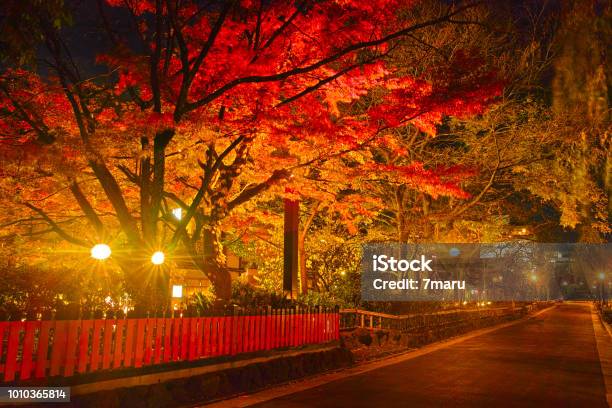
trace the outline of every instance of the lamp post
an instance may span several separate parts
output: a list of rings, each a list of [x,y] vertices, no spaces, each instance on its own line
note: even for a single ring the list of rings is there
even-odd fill
[[[161,251],[157,251],[153,253],[151,257],[151,262],[155,265],[160,265],[164,263],[165,259],[165,254]]]
[[[533,283],[533,288],[535,296],[536,299],[533,300],[539,300],[539,292],[537,283],[538,277],[535,273],[532,273],[531,276],[531,280]]]
[[[604,296],[605,277],[606,277],[604,272],[600,272],[598,275],[599,281],[600,281],[599,285],[600,289],[600,302],[602,306],[604,305],[606,296]]]

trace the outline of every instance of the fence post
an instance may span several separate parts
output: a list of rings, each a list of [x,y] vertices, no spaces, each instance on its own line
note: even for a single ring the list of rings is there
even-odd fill
[[[278,331],[279,327],[278,316],[278,309],[271,309],[272,317],[271,316],[272,322],[272,343],[271,348],[275,350],[278,346]]]
[[[294,338],[293,321],[293,308],[288,308],[287,311],[286,319],[287,323],[287,346],[292,347],[293,345]]]
[[[317,306],[317,335],[316,340],[317,344],[321,343],[322,339],[322,308],[319,304],[319,306]]]
[[[267,325],[266,336],[265,349],[269,351],[272,347],[271,346],[272,337],[273,333],[273,322],[271,318],[271,306],[267,306],[266,311],[266,319]]]
[[[144,354],[144,346],[145,332],[147,320],[146,318],[138,318],[137,321],[137,326],[135,346],[134,361],[134,367],[138,368],[142,366]]]
[[[162,336],[163,332],[162,330],[164,326],[165,318],[155,318],[155,339],[154,352],[152,358],[153,364],[158,364],[161,362]],[[115,340],[116,338],[115,347],[117,347],[117,341],[118,337],[116,333]]]
[[[326,342],[329,340],[328,319],[328,308],[325,306],[323,309],[323,332],[322,330],[323,341]]]
[[[124,317],[117,320],[115,332],[115,345],[112,366],[114,368],[121,368],[123,360],[123,355],[124,333],[124,329],[126,325],[126,318]],[[87,348],[88,339],[85,345]]]
[[[172,337],[173,331],[174,319],[170,317],[165,317],[164,336],[163,362],[165,363],[170,361],[172,357]]]
[[[276,327],[275,334],[274,344],[274,348],[278,348],[282,345],[281,340],[283,337],[282,331],[283,329],[283,320],[282,322],[283,314],[283,310],[281,309],[276,309],[274,319]]]
[[[299,306],[296,305],[294,311],[294,317],[295,335],[294,346],[297,346],[296,347],[300,345],[300,336],[301,338],[300,331],[300,310]]]
[[[314,333],[313,317],[312,308],[311,306],[308,306],[308,321],[306,327],[307,333],[306,338],[306,342],[307,340],[308,344],[312,344],[312,341]]]
[[[239,320],[237,316],[237,309],[235,304],[232,308],[232,327],[230,337],[230,355],[235,355],[236,353],[236,343]]]
[[[66,343],[66,347],[64,363],[64,370],[63,374],[65,377],[73,375],[76,361],[76,357],[77,339],[78,333],[80,326],[80,320],[70,320],[68,322]]]
[[[339,307],[336,307],[336,313],[337,315],[335,319],[336,324],[335,329],[335,340],[340,340],[340,318],[341,316],[339,311]]]
[[[102,358],[102,369],[106,369],[110,368],[111,364],[111,360],[112,350],[111,348],[114,329],[113,326],[117,327],[115,326],[115,320],[111,318],[106,320],[105,322],[103,339]]]
[[[180,342],[180,331],[181,327],[182,319],[178,317],[172,318],[173,322],[172,339],[172,344],[171,349],[172,347],[171,361],[178,361],[179,356]]]
[[[20,372],[20,379],[30,379],[32,372],[32,359],[34,342],[34,338],[35,330],[40,327],[40,321],[26,321],[25,324],[25,333],[23,343],[23,347],[22,362]],[[3,332],[0,331],[0,341],[3,341]],[[1,356],[1,350],[0,352],[0,358]]]
[[[298,334],[299,332],[298,341],[298,345],[301,346],[304,344],[304,308],[302,307],[303,308],[299,308],[298,314],[299,318],[299,326],[298,324],[299,329]]]
[[[290,313],[288,308],[283,308],[283,333],[282,337],[283,341],[283,347],[286,347],[290,345],[290,340],[289,319],[289,313]]]
[[[258,351],[260,346],[260,333],[261,329],[260,308],[256,307],[253,313],[254,325],[254,331],[253,335],[254,339],[254,344],[252,350],[253,351]]]
[[[5,381],[13,381],[15,377],[15,373],[17,370],[17,358],[19,346],[20,331],[23,327],[23,322],[19,321],[13,321],[9,323],[9,332],[7,352],[5,367]],[[58,329],[56,327],[54,344],[52,356],[52,375],[59,374],[60,358],[61,358],[60,347],[56,349],[55,345],[60,337],[57,332]],[[61,336],[62,340],[64,337],[62,334]]]

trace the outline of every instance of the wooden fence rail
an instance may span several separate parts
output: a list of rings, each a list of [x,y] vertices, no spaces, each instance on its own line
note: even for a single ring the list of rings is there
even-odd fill
[[[87,320],[25,321],[0,322],[0,383],[60,376],[66,377],[103,370],[115,370],[184,361],[190,361],[221,356],[229,356],[258,351],[330,342],[339,339],[339,315],[337,311],[298,311],[290,309],[283,309],[251,314],[211,317],[105,319]]]
[[[340,329],[351,329],[362,328],[372,330],[378,330],[383,329],[400,331],[404,332],[413,331],[418,331],[424,328],[430,328],[460,323],[467,320],[482,319],[505,316],[520,312],[525,313],[529,313],[537,308],[549,306],[553,302],[540,302],[536,304],[524,305],[516,308],[508,307],[499,307],[471,309],[458,309],[438,312],[409,315],[394,315],[358,309],[340,309]]]

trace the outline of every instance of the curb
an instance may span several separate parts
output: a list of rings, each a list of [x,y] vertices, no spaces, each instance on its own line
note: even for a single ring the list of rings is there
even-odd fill
[[[609,407],[612,407],[612,334],[609,325],[604,321],[602,316],[596,309],[592,303],[591,305],[591,315],[596,344],[597,351],[599,358],[602,373],[606,390],[606,398]]]

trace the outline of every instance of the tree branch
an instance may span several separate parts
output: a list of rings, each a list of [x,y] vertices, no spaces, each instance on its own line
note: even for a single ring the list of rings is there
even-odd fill
[[[272,175],[265,181],[249,188],[245,188],[240,194],[228,203],[227,208],[227,212],[244,203],[248,201],[259,194],[265,191],[278,181],[290,177],[290,173],[287,169],[283,169],[274,171]]]
[[[88,247],[90,246],[88,242],[74,237],[66,232],[55,222],[41,209],[36,207],[29,203],[24,203],[25,206],[39,214],[49,225],[52,231],[68,242],[72,243],[72,244],[84,247]]]
[[[454,11],[443,16],[429,21],[413,25],[375,40],[359,42],[346,47],[335,54],[322,59],[315,63],[303,67],[291,69],[277,74],[267,75],[256,75],[239,78],[227,83],[194,103],[186,103],[184,113],[199,108],[213,101],[228,91],[241,84],[252,83],[274,82],[286,79],[292,76],[311,72],[326,65],[336,61],[350,53],[361,49],[368,48],[384,44],[390,41],[421,29],[444,22],[448,22],[451,17],[460,13],[479,4],[481,2],[475,2],[458,8]]]
[[[78,204],[81,209],[97,233],[99,237],[104,237],[104,228],[102,223],[100,219],[92,206],[83,193],[76,181],[73,181],[70,185],[70,189]]]

